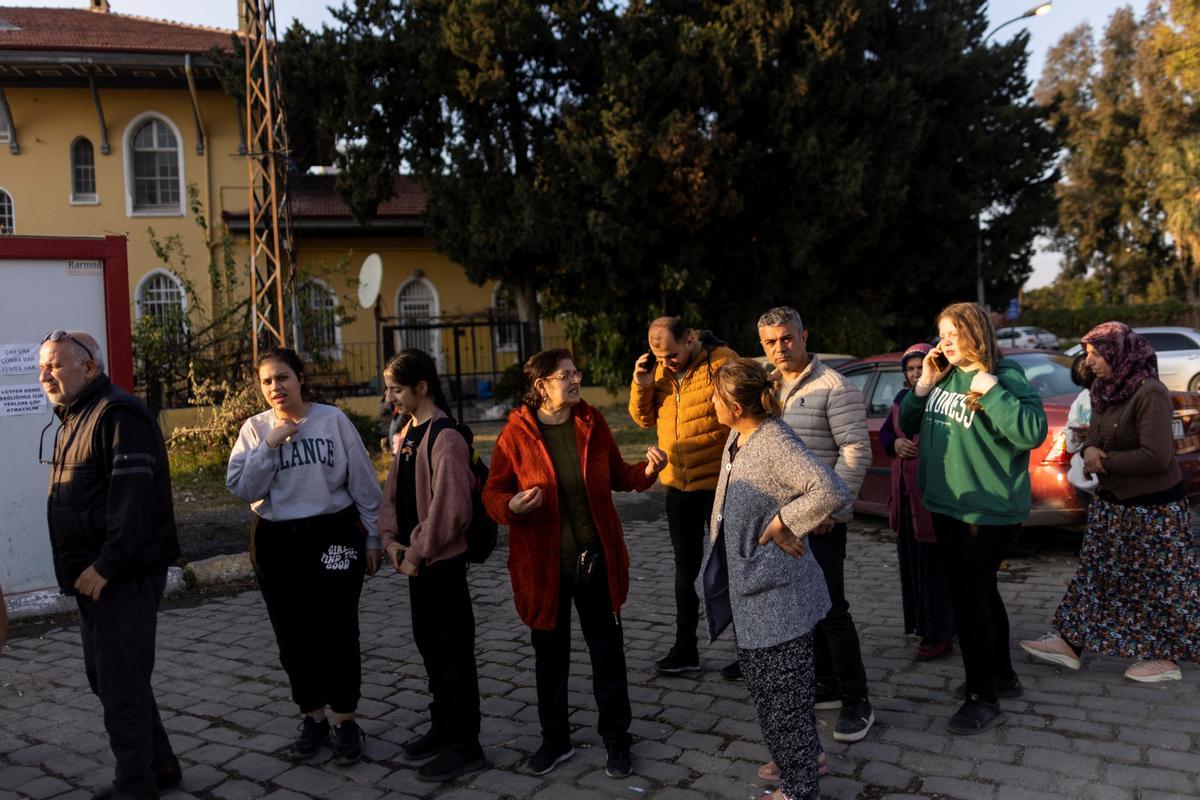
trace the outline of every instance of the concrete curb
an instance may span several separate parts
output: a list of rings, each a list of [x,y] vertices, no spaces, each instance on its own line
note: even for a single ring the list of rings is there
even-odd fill
[[[169,567],[163,597],[170,597],[192,587],[215,585],[249,578],[254,575],[248,552],[238,554],[217,556],[189,563],[182,567]],[[45,589],[4,598],[10,620],[26,619],[74,612],[77,607],[74,597],[61,594],[57,589]]]

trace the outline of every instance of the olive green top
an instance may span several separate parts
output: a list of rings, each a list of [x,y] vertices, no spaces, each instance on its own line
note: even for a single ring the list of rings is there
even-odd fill
[[[564,573],[574,572],[576,558],[585,549],[599,540],[592,517],[583,478],[573,423],[570,419],[562,424],[548,425],[539,421],[539,426],[551,458],[557,479],[560,529],[560,554],[561,568]]]

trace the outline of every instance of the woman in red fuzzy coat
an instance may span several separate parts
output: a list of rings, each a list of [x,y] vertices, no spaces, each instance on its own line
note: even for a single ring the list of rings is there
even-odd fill
[[[603,415],[580,398],[581,375],[567,349],[552,349],[535,354],[524,365],[527,393],[498,437],[482,499],[491,517],[509,527],[509,568],[517,613],[532,630],[542,745],[526,764],[531,774],[545,774],[573,755],[567,707],[571,633],[571,605],[574,601],[591,656],[594,692],[599,713],[598,728],[607,748],[607,774],[615,779],[629,775],[632,768],[629,728],[631,721],[620,609],[628,594],[628,555],[619,518],[611,498],[611,491],[643,491],[653,484],[667,457],[658,447],[647,448],[647,462],[625,464]]]

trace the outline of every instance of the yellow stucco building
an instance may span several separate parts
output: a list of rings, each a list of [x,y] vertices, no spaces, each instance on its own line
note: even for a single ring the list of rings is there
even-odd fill
[[[245,277],[248,168],[244,154],[244,109],[220,88],[217,69],[209,55],[214,48],[229,50],[233,32],[113,13],[106,0],[92,0],[92,10],[0,7],[0,234],[63,236],[121,234],[128,238],[131,318],[187,310],[191,302],[208,314],[218,303],[209,276],[209,263],[221,263],[223,235],[232,236],[232,254]],[[480,373],[454,388],[475,397],[487,393],[493,375],[517,359],[516,327],[509,323],[504,292],[495,285],[470,284],[462,269],[435,251],[420,225],[425,198],[415,183],[397,177],[395,194],[367,227],[357,224],[333,190],[332,175],[295,175],[290,180],[299,284],[296,302],[311,310],[308,349],[318,352],[329,381],[360,392],[376,391],[377,347],[386,354],[402,346],[420,346],[435,354],[443,370]],[[375,312],[356,307],[357,270],[369,253],[378,253],[384,263],[379,308],[384,320],[382,342],[377,342]],[[412,327],[455,314],[467,325],[420,329]],[[548,322],[542,332],[549,344],[561,343],[561,331]],[[471,323],[491,317],[494,324]]]

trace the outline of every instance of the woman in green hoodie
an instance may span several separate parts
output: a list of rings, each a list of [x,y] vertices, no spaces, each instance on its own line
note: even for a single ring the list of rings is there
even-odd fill
[[[1016,697],[1022,692],[1010,658],[1008,615],[997,587],[996,574],[1021,523],[1028,517],[1031,504],[1028,452],[1042,443],[1048,430],[1043,405],[1016,362],[1001,357],[989,313],[974,303],[955,303],[938,314],[939,345],[923,359],[921,378],[900,404],[901,430],[921,437],[919,481],[939,541],[945,543],[951,596],[966,680],[956,693],[964,702],[947,724],[953,734],[974,734],[1004,721],[997,696]]]

